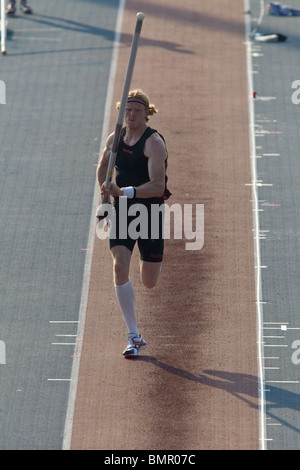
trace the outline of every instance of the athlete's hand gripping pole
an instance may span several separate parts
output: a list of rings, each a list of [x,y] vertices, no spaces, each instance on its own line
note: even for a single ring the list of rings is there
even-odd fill
[[[105,186],[106,189],[109,190],[112,180],[121,132],[124,120],[126,106],[132,78],[138,46],[141,30],[145,14],[140,11],[137,15],[137,19],[134,34],[131,46],[131,49],[122,95],[118,115],[109,161],[106,177]],[[107,204],[109,196],[105,195],[102,198],[101,205]],[[103,212],[105,213],[97,216],[99,222],[107,216],[107,212]]]

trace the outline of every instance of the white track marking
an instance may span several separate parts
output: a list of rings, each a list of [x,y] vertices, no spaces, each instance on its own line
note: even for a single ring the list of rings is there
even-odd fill
[[[119,8],[117,18],[115,31],[114,46],[108,82],[102,132],[100,147],[100,153],[103,148],[108,134],[110,117],[110,113],[113,96],[113,92],[117,66],[120,40],[125,3],[126,0],[120,0]],[[70,450],[72,433],[73,421],[79,373],[80,359],[76,358],[73,362],[72,368],[70,389],[65,424],[62,450]],[[92,250],[86,251],[86,256],[79,317],[79,324],[77,333],[78,337],[83,338],[89,287],[90,281],[90,276],[92,260]],[[95,234],[95,214],[99,199],[99,192],[97,180],[95,185],[89,233],[88,245],[90,249],[94,246]],[[82,342],[77,342],[74,354],[81,356]]]
[[[254,111],[253,86],[253,70],[251,44],[249,37],[251,30],[251,23],[249,15],[245,15],[245,27],[247,51],[247,67],[248,89],[249,117],[249,131],[250,153],[251,161],[252,193],[253,201],[252,199],[254,232],[255,269],[256,297],[257,327],[258,360],[259,390],[259,406],[260,412],[259,420],[260,446],[261,450],[265,450],[266,446],[266,429],[265,410],[266,406],[265,401],[264,363],[262,330],[263,316],[262,290],[261,281],[261,259],[260,240],[259,211],[259,205],[257,189],[258,185],[256,162],[256,149]],[[250,0],[244,0],[245,11],[250,11]]]

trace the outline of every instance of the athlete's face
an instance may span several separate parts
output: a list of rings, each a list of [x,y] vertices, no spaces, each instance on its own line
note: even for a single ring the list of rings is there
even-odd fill
[[[143,104],[135,102],[130,102],[126,104],[125,115],[125,119],[126,125],[130,128],[135,129],[140,127],[144,125],[147,114],[145,107]]]

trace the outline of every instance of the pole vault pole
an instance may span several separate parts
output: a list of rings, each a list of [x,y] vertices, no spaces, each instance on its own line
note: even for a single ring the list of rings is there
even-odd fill
[[[6,54],[6,0],[1,0],[1,54],[4,55]]]
[[[121,99],[115,131],[109,161],[106,177],[105,185],[106,189],[110,188],[113,175],[121,132],[124,120],[126,106],[132,78],[138,46],[142,25],[144,18],[144,13],[140,12],[137,15],[137,19],[136,23],[135,30],[132,42],[130,55]],[[102,198],[101,204],[106,204],[108,201],[108,196],[104,195]],[[97,216],[100,222],[106,217],[107,213],[102,214],[104,215]]]

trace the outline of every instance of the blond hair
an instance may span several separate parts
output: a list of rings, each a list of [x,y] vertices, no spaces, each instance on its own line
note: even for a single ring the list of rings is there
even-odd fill
[[[145,108],[149,115],[153,115],[157,113],[158,111],[155,105],[154,104],[150,104],[149,99],[145,93],[142,90],[138,89],[137,90],[133,90],[129,92],[128,96],[128,100],[134,101],[135,99],[138,103],[139,102],[145,106]],[[120,102],[117,102],[116,108],[119,109],[120,107]],[[148,117],[146,117],[146,121],[150,121]]]

